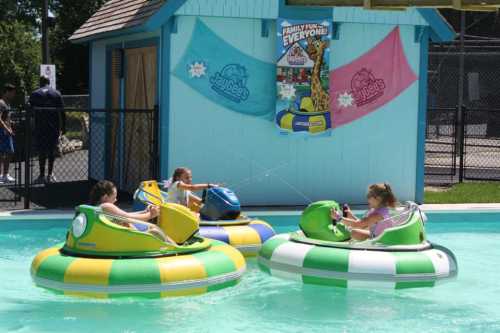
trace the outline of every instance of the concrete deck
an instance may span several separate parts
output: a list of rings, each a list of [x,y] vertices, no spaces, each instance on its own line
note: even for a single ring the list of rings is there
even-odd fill
[[[491,212],[498,211],[500,214],[500,203],[478,204],[471,203],[469,204],[429,204],[419,205],[424,212],[451,212],[449,211],[478,213],[479,212]],[[74,209],[31,209],[29,210],[24,210],[4,211],[0,212],[0,218],[11,217],[15,217],[19,218],[36,216],[42,218],[52,217],[67,218],[71,218],[74,213]],[[294,207],[250,207],[243,210],[246,214],[254,216],[300,215],[304,207],[292,206]],[[360,212],[366,210],[366,207],[361,206],[352,207],[355,212]]]

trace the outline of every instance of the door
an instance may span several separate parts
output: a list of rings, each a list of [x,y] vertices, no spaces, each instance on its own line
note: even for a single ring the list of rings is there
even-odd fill
[[[140,181],[154,178],[154,156],[156,116],[155,111],[157,84],[157,53],[156,46],[126,49],[124,54],[125,58],[125,112],[123,118],[123,144],[122,159],[123,163],[122,172],[122,189],[129,191],[136,189]]]

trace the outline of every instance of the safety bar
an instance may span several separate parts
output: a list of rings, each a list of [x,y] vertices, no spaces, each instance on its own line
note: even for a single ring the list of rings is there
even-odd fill
[[[149,203],[147,204],[156,205],[146,198],[144,198],[144,200],[138,198],[138,196],[141,191],[163,202],[164,198],[160,196],[160,197],[150,192],[149,192],[143,188],[138,188],[134,193],[133,198],[134,200],[138,200],[142,202]]]
[[[410,201],[406,201],[408,202],[405,202],[404,210],[398,214],[382,220],[376,223],[383,223],[381,222],[392,220],[390,221],[395,222],[392,226],[398,226],[406,224],[410,219],[410,218],[414,213],[418,211],[422,219],[422,221],[426,221],[423,217],[419,207],[417,203]],[[406,217],[402,222],[399,218],[405,215],[407,215],[407,219]]]

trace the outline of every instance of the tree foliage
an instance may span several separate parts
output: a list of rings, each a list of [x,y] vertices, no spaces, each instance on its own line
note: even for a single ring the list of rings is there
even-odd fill
[[[53,3],[53,9],[56,16],[56,24],[50,36],[51,52],[53,63],[55,63],[58,71],[58,84],[60,89],[66,94],[79,94],[88,92],[88,45],[73,44],[67,39],[94,13],[105,3],[105,0],[73,1],[75,0],[59,0]]]
[[[29,26],[37,28],[39,23],[39,20],[41,16],[42,6],[42,0],[0,0],[0,8],[2,9],[0,12],[0,21],[13,20],[27,24]]]
[[[0,84],[11,83],[18,87],[18,99],[16,104],[22,103],[22,98],[24,94],[28,94],[36,87],[39,70],[39,65],[41,60],[40,43],[36,37],[36,33],[30,25],[24,22],[16,20],[0,20]]]
[[[9,82],[21,87],[21,92],[28,94],[35,88],[39,71],[39,65],[41,61],[41,27],[42,0],[0,0],[0,40],[0,85]],[[49,30],[49,46],[52,63],[56,64],[57,72],[57,87],[65,94],[80,94],[88,92],[88,49],[86,45],[71,44],[68,40],[72,33],[76,30],[95,12],[104,4],[106,0],[88,0],[84,1],[64,0],[49,0],[49,8],[55,16],[55,23]]]

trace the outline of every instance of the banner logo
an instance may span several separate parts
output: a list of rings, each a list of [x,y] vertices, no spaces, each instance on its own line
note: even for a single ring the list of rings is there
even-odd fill
[[[287,60],[290,65],[295,66],[302,66],[306,64],[308,58],[304,51],[300,45],[296,44],[291,48],[291,50],[287,55]]]
[[[355,102],[358,107],[372,102],[382,96],[383,96],[386,85],[383,79],[376,79],[371,71],[365,68],[363,68],[354,74],[351,80],[351,87]]]
[[[244,66],[236,64],[228,64],[221,71],[210,77],[211,88],[220,95],[234,102],[239,103],[248,99],[250,93],[246,86],[248,77],[246,68]]]

